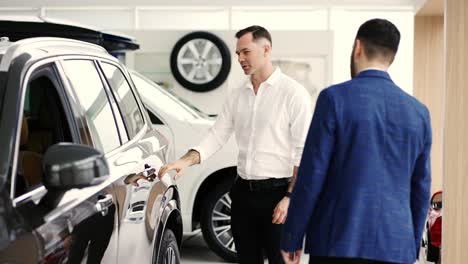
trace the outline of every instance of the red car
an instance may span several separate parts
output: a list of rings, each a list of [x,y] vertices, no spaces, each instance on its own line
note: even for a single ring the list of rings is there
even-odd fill
[[[426,225],[426,238],[427,242],[426,253],[426,257],[427,261],[435,262],[440,263],[441,236],[442,232],[442,190],[434,193],[431,199],[431,205],[429,210],[428,219]]]

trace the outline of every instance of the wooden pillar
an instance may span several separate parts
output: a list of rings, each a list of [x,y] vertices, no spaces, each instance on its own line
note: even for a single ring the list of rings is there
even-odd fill
[[[442,189],[443,167],[443,138],[444,116],[444,21],[443,16],[415,16],[414,35],[414,84],[413,95],[417,98],[429,108],[433,133],[433,143],[431,153],[432,182],[431,189],[432,193]]]
[[[467,242],[468,236],[468,0],[445,0],[445,32],[446,36],[445,43],[446,50],[445,93],[445,124],[444,137],[445,141],[444,170],[443,225],[443,240],[442,244],[443,254],[442,262],[446,264],[459,264],[468,263],[468,246]]]

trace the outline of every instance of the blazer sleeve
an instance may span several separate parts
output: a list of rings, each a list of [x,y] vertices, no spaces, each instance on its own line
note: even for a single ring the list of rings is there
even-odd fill
[[[419,246],[421,242],[422,235],[430,202],[431,190],[431,159],[430,155],[432,142],[432,134],[429,113],[430,112],[426,109],[425,129],[426,133],[423,150],[419,155],[416,161],[411,179],[411,214],[413,219],[414,241],[416,249],[416,256],[419,256]]]
[[[306,228],[310,218],[313,213],[317,200],[325,180],[333,151],[335,142],[336,115],[332,99],[325,88],[320,94],[317,101],[311,124],[309,128],[305,145],[295,185],[292,193],[289,207],[286,222],[283,228],[283,235],[281,241],[281,247],[284,251],[291,252],[301,249]]]
[[[416,256],[419,256],[419,247],[430,203],[430,190],[431,180],[430,157],[430,153],[432,142],[432,135],[429,114],[428,110],[426,108],[426,114],[425,127],[426,133],[423,150],[419,155],[416,161],[411,180],[411,209],[413,224],[414,235],[415,237]]]

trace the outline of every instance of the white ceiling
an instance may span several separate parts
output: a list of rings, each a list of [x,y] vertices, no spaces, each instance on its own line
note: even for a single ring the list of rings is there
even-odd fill
[[[60,7],[77,6],[261,6],[259,7],[268,6],[339,6],[359,7],[372,8],[399,7],[414,7],[424,0],[195,0],[197,1],[189,0],[123,0],[62,0],[0,0],[0,7],[45,7],[56,6]]]

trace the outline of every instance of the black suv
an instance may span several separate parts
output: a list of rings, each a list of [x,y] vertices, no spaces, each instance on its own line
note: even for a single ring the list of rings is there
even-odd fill
[[[182,225],[178,192],[171,175],[165,175],[160,181],[155,175],[160,166],[166,162],[169,144],[165,138],[151,127],[151,121],[143,106],[126,69],[100,46],[74,40],[55,38],[31,38],[12,43],[5,39],[0,42],[0,154],[0,263],[180,263],[179,251],[182,235]]]

